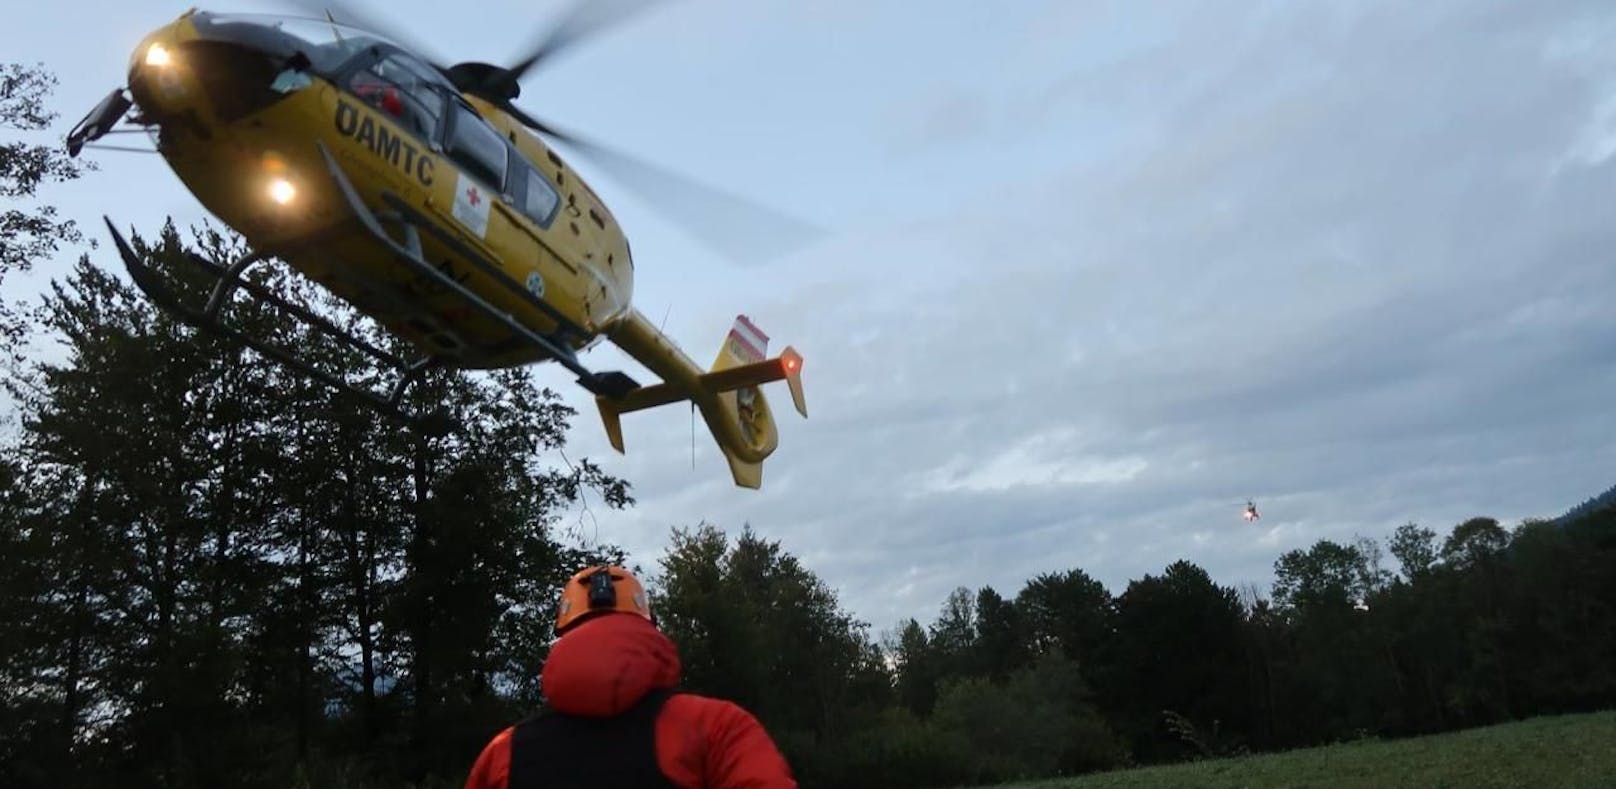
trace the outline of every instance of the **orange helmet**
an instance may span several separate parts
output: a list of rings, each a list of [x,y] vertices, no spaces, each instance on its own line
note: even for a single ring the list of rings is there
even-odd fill
[[[622,567],[602,565],[586,568],[573,575],[563,587],[560,598],[555,629],[558,635],[585,618],[601,613],[618,612],[635,614],[655,623],[646,591],[634,575]]]

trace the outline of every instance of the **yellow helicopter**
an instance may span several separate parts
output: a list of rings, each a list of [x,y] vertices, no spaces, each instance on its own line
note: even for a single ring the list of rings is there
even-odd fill
[[[546,43],[510,69],[482,63],[437,66],[391,36],[325,19],[191,11],[142,38],[132,53],[127,87],[113,90],[67,137],[73,155],[123,121],[147,128],[168,165],[206,208],[245,238],[252,253],[228,264],[192,257],[216,282],[205,305],[185,305],[135,253],[108,218],[106,222],[133,280],[158,304],[189,323],[232,339],[419,426],[432,428],[430,417],[404,411],[403,394],[428,368],[488,369],[550,361],[564,365],[595,398],[611,445],[623,453],[621,414],[690,400],[700,411],[740,487],[760,488],[763,462],[776,448],[779,434],[761,385],[785,379],[797,411],[806,417],[799,354],[790,347],[768,358],[767,337],[744,315],[738,317],[710,367],[702,368],[631,304],[634,265],[625,233],[597,195],[540,135],[583,147],[592,145],[541,122],[513,105],[521,75],[578,34],[562,24]],[[294,352],[226,325],[222,314],[237,293],[283,310],[375,359],[399,376],[387,395],[356,388],[299,359]],[[242,276],[250,265],[279,258],[419,349],[418,359],[388,353]],[[663,380],[644,387],[620,371],[592,372],[577,357],[604,337]]]

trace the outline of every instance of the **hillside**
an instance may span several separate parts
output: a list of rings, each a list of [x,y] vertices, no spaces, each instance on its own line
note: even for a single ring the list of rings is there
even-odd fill
[[[1224,787],[1529,787],[1540,788],[1606,786],[1616,772],[1616,711],[1591,714],[1556,716],[1432,736],[1390,741],[1367,741],[1281,753],[1106,773],[1074,779],[1007,785],[1001,789],[1104,789],[1196,786],[1205,789]]]
[[[1574,507],[1554,521],[1561,524],[1584,516],[1600,510],[1616,507],[1616,485],[1614,485],[1602,493]]]

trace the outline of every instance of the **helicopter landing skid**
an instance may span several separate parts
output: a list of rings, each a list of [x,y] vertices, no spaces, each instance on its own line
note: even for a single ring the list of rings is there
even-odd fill
[[[439,365],[441,360],[428,356],[409,362],[339,327],[329,320],[242,277],[248,267],[269,257],[261,252],[252,252],[226,267],[194,253],[187,253],[186,258],[214,281],[206,306],[199,310],[185,304],[163,281],[161,277],[139,257],[108,218],[104,218],[133,282],[157,305],[183,323],[253,350],[340,392],[351,395],[373,409],[407,423],[428,436],[442,436],[453,430],[453,422],[441,411],[411,412],[402,405],[407,388],[421,379],[427,370]],[[233,291],[239,288],[260,303],[277,308],[312,328],[363,354],[399,376],[387,397],[351,384],[303,360],[290,350],[227,325],[219,318]]]
[[[253,350],[336,390],[352,396],[381,413],[403,421],[427,435],[440,436],[454,429],[453,421],[440,410],[424,413],[412,412],[403,405],[405,393],[432,368],[452,365],[450,357],[430,354],[409,362],[351,333],[327,319],[243,277],[249,267],[274,255],[255,250],[226,266],[190,252],[185,259],[200,269],[214,284],[203,309],[188,306],[132,248],[108,217],[103,217],[133,281],[157,305],[185,324]],[[507,327],[519,341],[530,343],[578,376],[578,383],[592,393],[615,401],[643,387],[621,371],[593,372],[579,362],[568,340],[573,337],[587,337],[589,333],[514,281],[473,249],[390,193],[382,194],[389,209],[380,216],[365,205],[324,144],[317,143],[332,177],[356,219],[374,239],[385,246],[400,263],[459,296],[475,310]],[[372,359],[378,366],[398,376],[387,396],[356,386],[301,359],[295,352],[227,325],[219,317],[238,289],[259,303],[278,309],[305,325]],[[436,239],[519,298],[553,319],[558,328],[553,337],[536,332],[424,260],[420,240],[420,228],[425,228]],[[341,225],[297,242],[298,248],[319,244],[328,232],[339,232]],[[405,242],[401,244],[383,229],[383,221],[402,227]]]
[[[631,377],[619,371],[599,372],[591,371],[579,362],[568,341],[569,337],[587,337],[591,333],[570,320],[552,305],[534,295],[473,249],[390,192],[381,194],[389,209],[381,217],[364,204],[340,166],[323,142],[316,142],[329,172],[355,217],[372,236],[415,272],[461,297],[468,305],[512,332],[514,336],[542,350],[546,355],[578,376],[577,382],[593,394],[616,400],[641,387]],[[553,320],[558,328],[553,336],[543,335],[520,322],[424,259],[420,241],[421,228],[514,296]],[[383,220],[398,225],[402,230],[405,241],[401,245],[382,226]]]

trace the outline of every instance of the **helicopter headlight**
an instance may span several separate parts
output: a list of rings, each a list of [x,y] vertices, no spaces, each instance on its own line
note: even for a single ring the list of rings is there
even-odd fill
[[[268,186],[268,194],[271,200],[278,205],[284,206],[289,204],[296,198],[296,188],[292,182],[282,177],[275,177],[270,180]]]
[[[148,47],[145,57],[145,65],[159,68],[168,66],[172,61],[172,57],[169,51],[160,43],[154,42]]]

